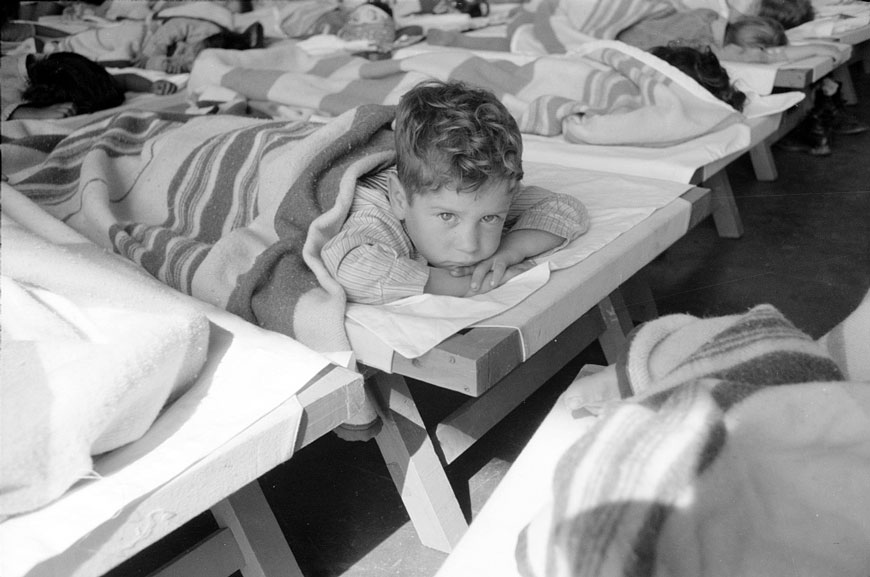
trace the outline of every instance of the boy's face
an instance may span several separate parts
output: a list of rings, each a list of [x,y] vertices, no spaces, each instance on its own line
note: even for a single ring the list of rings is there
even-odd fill
[[[512,200],[510,183],[486,183],[478,191],[459,193],[445,187],[438,191],[409,197],[394,174],[390,183],[390,200],[394,212],[399,219],[404,220],[407,233],[418,251],[428,262],[430,266],[449,269],[473,265],[493,255],[499,246],[503,228]]]

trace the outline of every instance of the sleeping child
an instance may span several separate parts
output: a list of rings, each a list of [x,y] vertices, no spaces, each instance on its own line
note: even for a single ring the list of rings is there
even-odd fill
[[[150,92],[160,95],[172,94],[179,88],[170,81],[165,79],[151,80],[136,74],[125,73],[111,74],[101,65],[79,54],[68,52],[57,52],[49,54],[22,54],[3,56],[0,60],[0,76],[2,83],[2,120],[33,119],[59,119],[80,114],[85,114],[118,106],[125,101],[125,92]]]
[[[796,15],[794,3],[765,0],[758,8],[759,14],[741,16],[730,21],[711,9],[676,10],[666,2],[652,2],[644,5],[646,10],[631,15],[609,9],[610,19],[589,16],[589,2],[576,3],[556,0],[539,4],[535,12],[521,11],[508,26],[508,37],[469,37],[455,31],[429,30],[427,40],[430,44],[461,47],[469,49],[507,51],[530,53],[563,53],[595,39],[616,40],[646,50],[676,42],[701,48],[708,47],[722,60],[753,62],[774,62],[799,59],[817,55],[837,58],[841,51],[831,44],[822,42],[800,45],[788,45],[784,23],[800,22],[802,12]]]
[[[431,81],[415,86],[399,100],[395,122],[396,166],[359,180],[349,215],[340,232],[325,245],[321,255],[329,271],[345,289],[349,302],[380,304],[423,293],[470,297],[487,292],[534,266],[531,258],[558,249],[587,231],[590,223],[584,204],[573,197],[522,184],[522,138],[515,120],[493,93],[454,82]]]

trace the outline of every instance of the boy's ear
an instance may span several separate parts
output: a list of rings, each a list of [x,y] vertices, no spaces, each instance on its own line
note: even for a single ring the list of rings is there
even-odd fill
[[[395,216],[400,220],[404,220],[409,202],[405,189],[398,179],[397,173],[389,173],[388,180],[388,190],[390,205]]]

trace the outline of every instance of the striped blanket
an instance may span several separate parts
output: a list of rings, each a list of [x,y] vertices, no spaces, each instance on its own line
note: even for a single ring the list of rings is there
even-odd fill
[[[710,9],[724,18],[728,17],[730,9],[726,0],[542,0],[531,11],[521,11],[508,26],[508,32],[511,37],[511,46],[522,47],[523,51],[554,54],[569,52],[597,39],[614,40],[624,30],[644,20],[657,18],[679,11],[687,11],[697,9]]]
[[[668,146],[690,140],[741,121],[742,116],[680,71],[648,53],[611,40],[587,44],[580,53],[541,56],[522,63],[482,58],[467,51],[457,50],[418,54],[392,60],[372,61],[346,54],[315,58],[291,43],[267,49],[242,51],[209,50],[199,54],[192,71],[187,89],[201,99],[210,99],[216,94],[239,94],[252,101],[267,101],[287,113],[335,116],[362,104],[395,104],[410,87],[427,79],[459,80],[493,91],[506,105],[524,133],[564,137],[568,142],[609,145]]]
[[[392,107],[372,106],[353,110],[322,127],[306,122],[269,121],[229,116],[194,117],[172,116],[142,111],[127,111],[86,126],[62,138],[46,135],[3,142],[3,169],[11,185],[93,241],[130,259],[170,286],[235,313],[263,327],[289,335],[320,352],[351,350],[344,329],[345,295],[320,262],[320,246],[340,227],[350,206],[357,176],[393,163],[394,148],[390,124],[395,113]]]
[[[680,315],[667,316],[642,326],[632,338],[627,358],[616,367],[639,395],[612,406],[562,457],[554,474],[552,502],[522,530],[515,550],[519,573],[527,577],[652,575],[722,577],[801,575],[867,576],[870,572],[870,515],[870,383],[842,382],[841,372],[823,348],[793,326],[774,308],[764,304],[740,315],[709,319]]]

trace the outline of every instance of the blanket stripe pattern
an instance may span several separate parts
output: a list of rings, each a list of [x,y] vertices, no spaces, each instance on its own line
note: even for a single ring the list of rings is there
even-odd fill
[[[640,326],[633,338],[621,370],[639,395],[608,408],[598,420],[561,458],[554,473],[552,502],[521,531],[516,548],[517,567],[524,577],[654,575],[667,520],[692,504],[701,479],[729,449],[729,440],[743,420],[729,416],[737,407],[766,390],[783,390],[775,385],[843,380],[839,369],[823,349],[784,318],[775,308],[764,304],[743,314],[704,320],[687,315],[670,315]],[[685,552],[686,559],[696,554]]]
[[[265,328],[284,333],[321,352],[351,350],[344,329],[344,292],[321,265],[318,248],[340,227],[352,201],[356,178],[394,162],[394,148],[390,123],[395,115],[393,107],[371,106],[353,110],[325,125],[224,116],[181,119],[143,111],[124,112],[80,129],[61,140],[37,163],[32,150],[24,154],[21,142],[4,144],[4,167],[13,186],[91,240],[130,259],[168,285],[237,314]]]
[[[424,80],[458,80],[492,91],[506,105],[524,133],[563,137],[570,142],[609,145],[667,146],[688,140],[743,120],[741,114],[717,99],[687,75],[650,54],[616,41],[602,41],[588,44],[581,53],[542,56],[531,60],[485,59],[467,51],[455,50],[424,53],[397,59],[374,61],[348,55],[313,58],[295,45],[283,45],[264,50],[205,52],[196,60],[187,88],[194,94],[206,96],[212,88],[231,89],[249,100],[266,101],[302,112],[336,116],[362,104],[397,104],[402,94]]]
[[[571,52],[596,39],[612,40],[617,38],[619,33],[644,20],[659,18],[675,11],[686,11],[703,8],[713,10],[726,18],[731,8],[722,0],[545,0],[537,4],[534,11],[522,11],[509,26],[508,33],[512,35],[517,33],[530,35],[534,43],[547,53],[554,54]],[[526,41],[522,46],[529,46]]]

